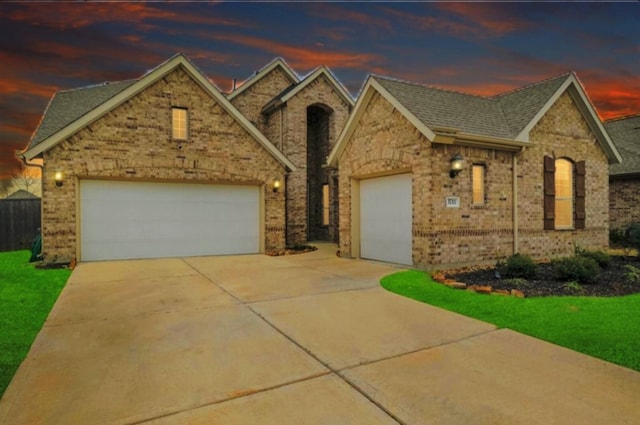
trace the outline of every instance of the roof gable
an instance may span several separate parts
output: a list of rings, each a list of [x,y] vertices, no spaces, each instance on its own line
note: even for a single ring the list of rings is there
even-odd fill
[[[455,92],[392,79],[386,77],[370,76],[346,125],[328,158],[328,165],[335,166],[375,91],[379,93],[432,142],[440,143],[490,147],[506,150],[517,150],[529,144],[529,134],[531,130],[565,91],[569,93],[594,134],[596,139],[611,163],[619,163],[621,158],[603,126],[584,90],[574,74],[567,74],[494,97],[484,97]]]
[[[229,94],[226,96],[230,101],[276,69],[282,70],[286,76],[290,79],[292,84],[297,84],[300,80],[293,70],[290,68],[282,58],[276,58],[251,77],[243,82],[240,86]]]
[[[36,143],[32,141],[27,151],[22,154],[28,160],[33,158],[48,150],[139,93],[178,67],[182,67],[189,76],[198,84],[251,135],[282,164],[290,170],[295,170],[295,166],[270,142],[230,102],[184,55],[178,54],[105,100],[84,113],[78,118]],[[58,113],[51,110],[54,104],[51,102],[46,113]],[[35,135],[39,134],[41,129],[37,129]],[[48,121],[46,117],[41,122]]]
[[[604,125],[612,140],[623,158],[622,163],[610,165],[610,176],[616,176],[640,174],[640,115],[634,115],[606,121]]]
[[[328,82],[349,107],[353,107],[354,101],[342,84],[339,82],[327,67],[323,65],[310,74],[297,84],[289,87],[265,105],[262,110],[263,113],[268,113],[275,108],[285,103],[303,90],[313,82],[322,77],[326,78]]]

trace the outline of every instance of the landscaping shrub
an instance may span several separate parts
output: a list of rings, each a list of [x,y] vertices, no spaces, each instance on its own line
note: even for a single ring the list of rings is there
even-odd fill
[[[620,245],[624,244],[625,240],[625,236],[624,232],[620,229],[611,229],[609,233],[610,244],[615,245]]]
[[[522,278],[510,278],[502,280],[503,283],[509,286],[516,288],[518,288],[527,283],[527,280]]]
[[[638,250],[640,255],[640,223],[632,223],[627,229],[625,233],[626,239],[629,245],[630,245]]]
[[[537,265],[532,258],[527,255],[517,253],[507,258],[502,267],[501,273],[508,278],[515,278],[532,279],[536,277],[537,273]]]
[[[575,255],[587,258],[593,259],[599,266],[603,268],[608,266],[610,262],[610,258],[609,254],[601,250],[590,250],[584,249],[576,245],[575,250]]]
[[[599,272],[599,268],[598,264],[594,259],[587,257],[576,255],[576,256],[557,259],[552,262],[555,271],[559,280],[570,281],[586,284],[595,283]]]
[[[638,268],[630,264],[626,264],[624,267],[626,271],[625,270],[625,275],[626,279],[633,283],[638,284],[640,284],[640,268]]]

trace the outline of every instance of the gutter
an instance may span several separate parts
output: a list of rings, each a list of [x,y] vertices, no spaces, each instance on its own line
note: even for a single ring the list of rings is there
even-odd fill
[[[434,143],[454,145],[488,148],[506,151],[517,152],[521,152],[525,147],[530,146],[530,143],[495,137],[483,136],[461,132],[455,129],[441,127],[437,127],[433,129],[435,136],[432,141]]]
[[[16,151],[16,158],[20,159],[23,164],[28,167],[37,167],[41,169],[42,170],[44,169],[44,165],[33,163],[28,163],[26,157],[23,153],[24,152]]]

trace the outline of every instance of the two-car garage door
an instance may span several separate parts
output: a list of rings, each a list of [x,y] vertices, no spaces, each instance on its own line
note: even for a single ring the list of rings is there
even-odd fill
[[[365,258],[395,263],[412,265],[412,178],[410,173],[360,180],[360,257]]]
[[[132,182],[82,180],[80,186],[80,215],[81,257],[83,261],[99,260],[256,253],[260,250],[260,199],[258,186]]]

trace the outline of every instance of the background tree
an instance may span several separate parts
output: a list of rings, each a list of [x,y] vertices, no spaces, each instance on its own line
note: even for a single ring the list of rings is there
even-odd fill
[[[38,167],[28,167],[21,163],[20,163],[19,167],[11,172],[11,186],[9,194],[22,189],[40,197],[41,197],[41,169]]]

